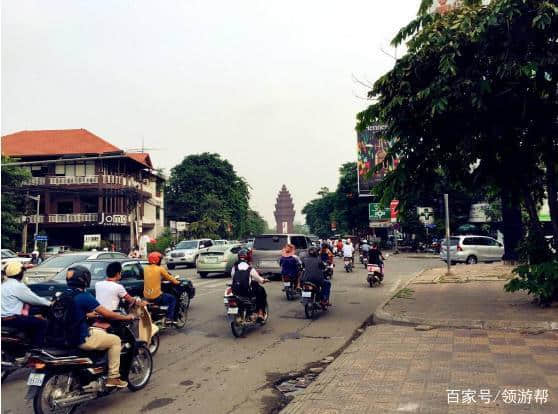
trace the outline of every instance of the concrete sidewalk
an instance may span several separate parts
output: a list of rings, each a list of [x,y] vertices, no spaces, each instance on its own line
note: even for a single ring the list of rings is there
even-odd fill
[[[550,332],[534,335],[508,331],[458,329],[444,328],[427,331],[418,331],[411,327],[384,324],[370,327],[329,366],[302,394],[298,396],[283,410],[283,414],[310,414],[395,413],[406,412],[429,413],[558,413],[558,333]]]

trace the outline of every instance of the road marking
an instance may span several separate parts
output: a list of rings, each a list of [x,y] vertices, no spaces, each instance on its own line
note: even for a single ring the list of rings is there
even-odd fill
[[[391,293],[395,291],[399,286],[400,285],[401,279],[398,279],[394,285],[390,290],[389,292]]]

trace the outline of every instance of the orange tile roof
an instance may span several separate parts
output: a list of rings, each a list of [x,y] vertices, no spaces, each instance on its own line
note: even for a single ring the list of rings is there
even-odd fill
[[[125,155],[134,160],[138,162],[148,168],[153,169],[153,166],[150,157],[148,153],[126,153]]]
[[[2,147],[2,155],[14,157],[37,156],[70,155],[87,154],[102,154],[107,153],[122,152],[122,150],[111,144],[85,129],[68,129],[66,130],[45,130],[23,131],[3,136],[1,141]]]

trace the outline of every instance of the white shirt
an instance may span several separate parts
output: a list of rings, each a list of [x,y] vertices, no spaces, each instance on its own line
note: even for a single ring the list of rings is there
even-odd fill
[[[343,253],[344,257],[352,257],[354,252],[354,250],[353,246],[349,244],[345,244],[343,247]]]
[[[29,289],[27,285],[13,278],[7,278],[7,280],[1,284],[1,316],[5,317],[17,315],[21,315],[24,303],[35,305],[50,306],[50,302],[46,299],[39,297]]]
[[[254,280],[260,284],[264,283],[264,280],[253,267],[250,273],[250,283]],[[247,270],[250,266],[247,262],[242,262],[238,264],[238,269],[241,270]],[[235,266],[234,265],[231,271],[231,277],[233,277],[235,272]]]
[[[126,289],[120,284],[113,281],[104,280],[96,283],[95,286],[96,298],[99,303],[104,307],[110,310],[116,310],[118,307],[121,298],[125,297],[127,293]]]

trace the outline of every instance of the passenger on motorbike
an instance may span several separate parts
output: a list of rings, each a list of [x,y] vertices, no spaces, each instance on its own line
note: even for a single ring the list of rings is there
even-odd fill
[[[364,239],[361,244],[360,249],[363,255],[364,256],[368,256],[369,251],[370,249],[370,245],[369,245],[367,240],[365,239]]]
[[[329,248],[328,244],[324,243],[321,246],[320,254],[320,258],[323,262],[328,264],[328,265],[333,263],[333,254]]]
[[[162,254],[158,252],[151,252],[148,256],[149,265],[144,270],[144,298],[151,302],[164,306],[168,306],[165,324],[172,324],[175,318],[176,299],[173,295],[166,293],[162,293],[161,286],[162,279],[167,280],[176,285],[180,284],[180,282],[170,274],[161,266]]]
[[[301,265],[301,261],[296,254],[295,246],[292,244],[287,244],[284,248],[280,259],[281,273],[283,280],[287,279],[290,281],[296,281],[296,289],[300,289],[300,282],[299,277]]]
[[[265,290],[262,285],[268,282],[269,280],[261,277],[255,269],[251,267],[248,261],[248,250],[243,248],[238,253],[238,260],[233,267],[231,271],[231,277],[233,281],[232,290],[235,295],[245,296],[251,293],[256,297],[256,304],[257,316],[260,320],[265,318],[265,310],[267,306],[267,295]],[[235,289],[235,285],[249,286],[250,292],[241,292]]]
[[[22,330],[29,334],[33,345],[40,346],[43,344],[47,328],[47,321],[36,316],[24,314],[24,304],[43,306],[50,306],[51,302],[38,296],[29,289],[22,281],[25,270],[21,262],[11,262],[5,267],[4,272],[7,280],[2,283],[1,294],[1,319],[4,326],[11,327]]]
[[[354,264],[353,258],[354,252],[354,248],[352,244],[350,243],[350,239],[347,239],[342,249],[344,259],[346,258],[350,258],[352,263]]]
[[[384,266],[383,260],[385,260],[384,256],[383,255],[379,249],[378,245],[375,241],[372,245],[372,247],[369,251],[368,256],[369,260],[368,263],[371,264],[375,264],[379,266],[382,270],[382,276],[383,274],[383,264]]]
[[[99,350],[108,350],[108,362],[109,372],[106,387],[126,388],[127,382],[121,380],[119,371],[120,365],[121,339],[116,335],[110,334],[103,329],[88,326],[87,317],[93,317],[97,314],[108,320],[116,320],[125,321],[134,320],[135,316],[117,313],[101,305],[91,293],[84,291],[90,286],[91,275],[88,269],[83,266],[75,266],[68,269],[66,277],[67,284],[73,295],[71,313],[71,325],[68,329],[72,336],[72,342],[81,349],[86,351]]]
[[[331,305],[329,301],[331,286],[331,282],[325,278],[323,271],[325,267],[323,263],[318,256],[318,251],[315,247],[308,248],[308,255],[302,259],[304,270],[302,278],[302,282],[309,282],[321,288],[322,304],[327,306]]]
[[[103,281],[97,282],[95,285],[96,300],[103,306],[111,310],[117,310],[121,299],[123,299],[131,305],[136,304],[143,306],[147,304],[139,298],[135,298],[128,294],[124,286],[118,283],[121,279],[122,266],[120,262],[113,262],[108,265],[106,270],[107,278]]]

